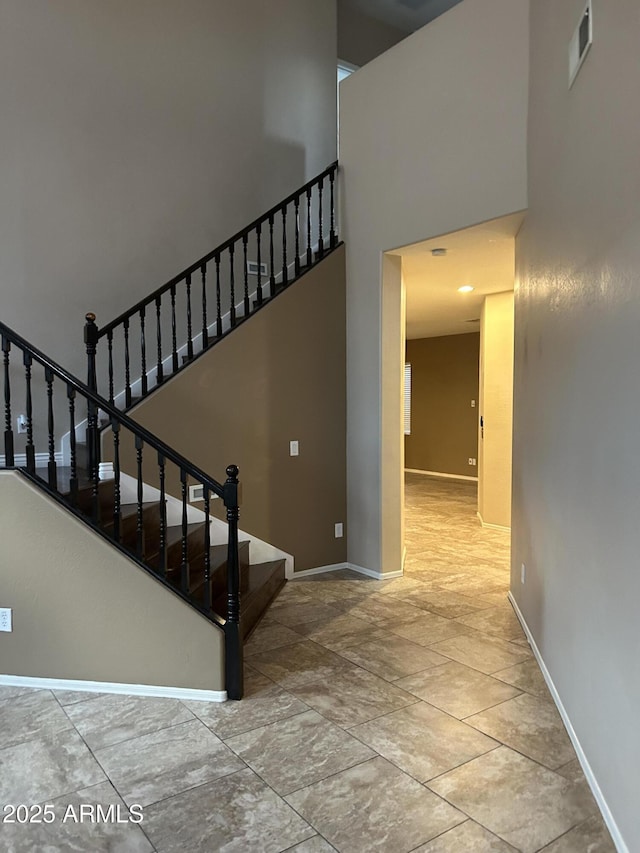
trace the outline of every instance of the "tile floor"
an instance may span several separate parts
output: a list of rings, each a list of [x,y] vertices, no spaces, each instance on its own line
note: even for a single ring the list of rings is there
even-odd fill
[[[407,556],[405,577],[380,583],[346,571],[289,583],[247,647],[246,699],[221,705],[0,687],[0,803],[51,804],[52,823],[3,823],[0,827],[0,848],[4,851],[159,851],[323,852],[335,850],[353,853],[420,851],[427,853],[535,853],[606,853],[614,849],[553,703],[507,598],[509,543],[507,534],[480,528],[475,517],[475,489],[471,484],[407,475]],[[100,804],[102,814],[87,807]]]

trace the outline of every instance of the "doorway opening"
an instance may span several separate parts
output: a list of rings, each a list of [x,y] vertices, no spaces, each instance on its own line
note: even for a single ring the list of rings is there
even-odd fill
[[[404,333],[405,357],[396,384],[401,401],[403,493],[401,502],[405,573],[437,572],[429,581],[439,580],[443,608],[451,613],[469,606],[469,597],[484,593],[505,599],[509,584],[511,504],[511,455],[513,363],[513,306],[515,238],[525,214],[518,213],[392,251],[401,268],[402,301],[405,305]]]

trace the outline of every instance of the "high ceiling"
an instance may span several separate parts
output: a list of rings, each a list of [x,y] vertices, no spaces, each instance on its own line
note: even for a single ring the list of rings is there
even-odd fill
[[[370,16],[404,31],[408,34],[418,29],[448,10],[462,0],[353,0],[354,5]]]
[[[484,297],[489,294],[513,290],[515,237],[524,218],[524,213],[517,213],[460,231],[395,250],[392,254],[401,256],[403,277],[406,288],[407,339],[467,333],[479,330],[480,311]],[[460,293],[457,288],[469,284],[475,289],[469,293]],[[434,256],[431,250],[445,248],[445,256]]]

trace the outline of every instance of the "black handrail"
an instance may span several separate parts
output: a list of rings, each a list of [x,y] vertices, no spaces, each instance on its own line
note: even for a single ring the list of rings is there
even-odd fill
[[[268,222],[270,216],[274,216],[285,207],[314,187],[325,177],[335,176],[338,166],[338,161],[335,161],[322,172],[256,219],[250,224],[225,241],[158,288],[149,295],[124,312],[101,328],[99,332],[99,338],[104,337],[109,331],[113,330],[127,319],[130,319],[142,309],[148,306],[165,293],[173,286],[185,280],[187,276],[198,272],[202,266],[215,259],[217,254],[221,254],[243,238],[244,234],[249,234],[260,226]]]
[[[216,344],[233,329],[281,292],[338,246],[335,211],[338,164],[334,163],[252,222],[114,319],[92,333],[94,363],[99,340],[107,337],[106,362],[97,373],[90,360],[89,368],[96,380],[95,391],[104,386],[104,394],[113,405],[120,392],[124,393],[123,408],[127,409],[157,388],[184,366]],[[133,389],[139,381],[140,392],[134,396]],[[154,345],[148,337],[153,328]],[[255,275],[255,290],[249,281]]]
[[[85,333],[89,363],[88,385],[82,382],[2,322],[0,328],[3,358],[5,421],[4,446],[6,468],[16,468],[15,440],[12,419],[12,408],[15,404],[16,369],[24,368],[24,410],[26,414],[25,435],[26,465],[20,468],[27,476],[175,593],[195,607],[225,633],[225,660],[227,693],[230,699],[241,699],[243,690],[243,658],[240,615],[238,539],[238,468],[234,464],[226,467],[227,479],[222,485],[153,434],[120,411],[94,390],[96,329],[94,316],[88,314]],[[226,597],[226,617],[213,611],[214,597],[220,598],[221,589],[214,590],[208,523],[211,495],[221,497],[227,510],[228,525],[226,575],[223,590]],[[124,430],[131,436],[135,454],[136,500],[130,503],[136,510],[125,517],[122,512],[121,489],[121,434]],[[166,501],[166,469],[168,464],[175,466],[182,486],[182,525],[174,525],[180,536],[170,541]],[[59,410],[55,404],[55,389],[61,382],[68,413],[65,423],[69,436],[69,466],[64,472],[59,469],[55,451]],[[113,480],[100,481],[100,441],[98,417],[100,412],[108,416],[113,446]],[[187,509],[187,483],[189,478],[201,483],[206,518],[201,527],[189,527]],[[33,396],[39,389],[33,374],[33,365],[39,365],[44,371],[46,426],[39,435],[33,417]],[[144,501],[143,455],[146,448],[153,448],[160,498]],[[78,396],[87,404],[86,447],[88,462],[84,467],[80,461],[81,445],[77,438],[78,423],[76,405]],[[36,441],[41,441],[47,450],[40,457],[46,468],[37,469]],[[20,367],[11,364],[12,346],[22,353]],[[152,531],[147,542],[145,523],[147,517]]]

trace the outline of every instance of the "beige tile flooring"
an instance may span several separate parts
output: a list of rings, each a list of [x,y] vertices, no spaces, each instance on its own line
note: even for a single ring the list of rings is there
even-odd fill
[[[343,852],[502,853],[513,851],[559,853],[606,853],[614,850],[556,710],[507,598],[509,545],[507,534],[480,528],[475,516],[475,489],[471,484],[407,475],[407,555],[405,577],[380,583],[346,571],[289,583],[247,647],[247,698],[223,705],[0,687],[0,802],[52,805],[53,823],[2,823],[0,845],[2,851],[233,851],[267,853],[292,849],[301,853]],[[107,820],[78,822],[80,803],[119,807]],[[127,806],[142,806],[142,823],[128,822]]]

